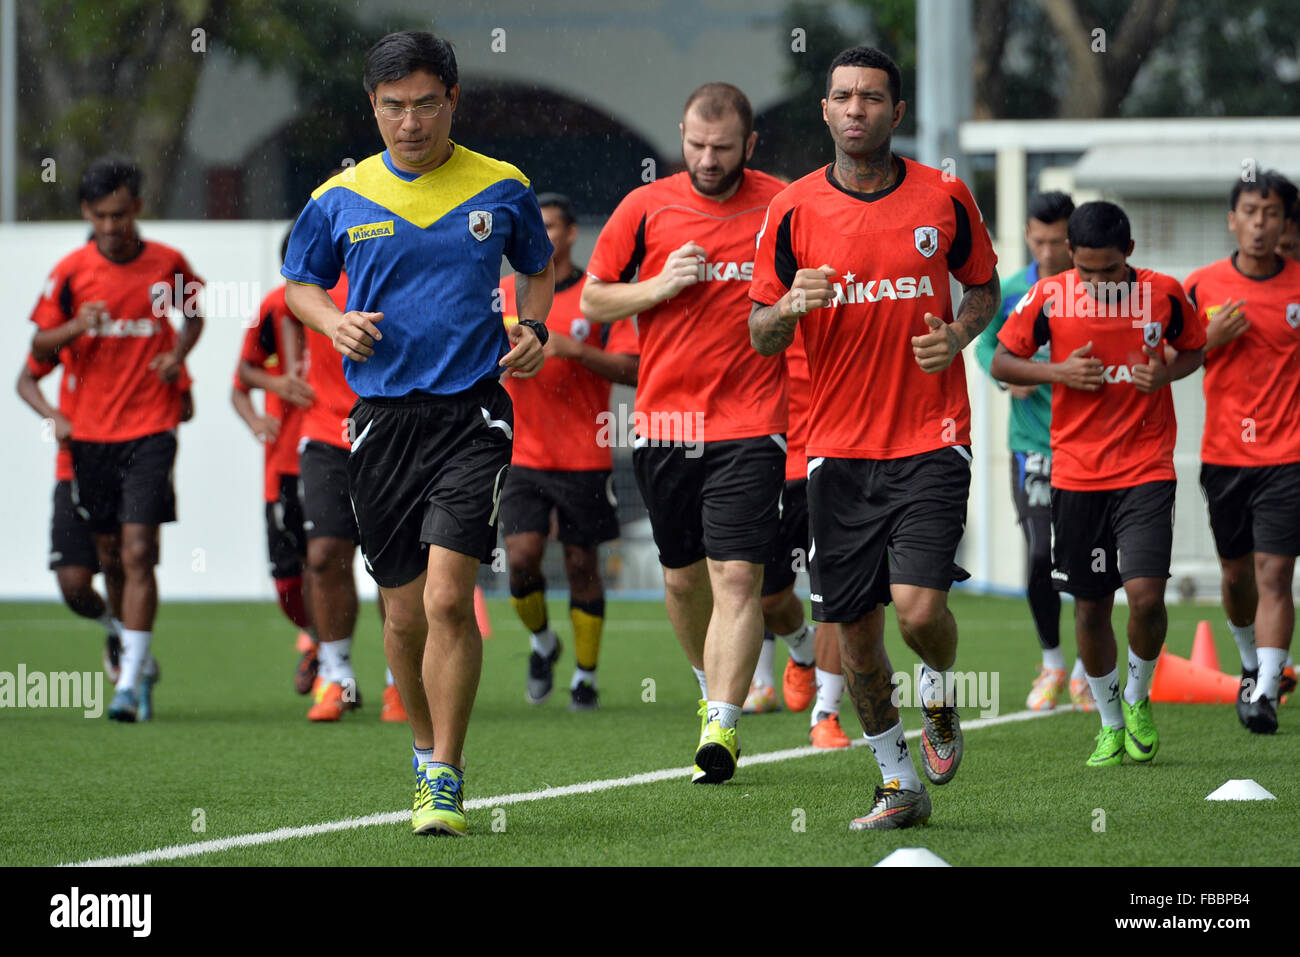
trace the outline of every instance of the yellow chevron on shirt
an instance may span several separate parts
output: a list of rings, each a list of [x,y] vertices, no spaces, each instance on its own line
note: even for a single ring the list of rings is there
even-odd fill
[[[495,184],[507,180],[515,180],[528,187],[530,181],[513,165],[453,144],[453,155],[441,166],[410,181],[402,179],[387,168],[381,154],[374,155],[332,177],[312,192],[312,198],[319,201],[325,194],[337,189],[347,190],[389,211],[421,229],[425,229],[459,206]]]

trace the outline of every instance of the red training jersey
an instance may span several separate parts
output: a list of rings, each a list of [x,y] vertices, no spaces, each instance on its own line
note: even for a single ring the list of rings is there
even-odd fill
[[[575,359],[548,358],[537,375],[526,380],[506,375],[502,381],[512,400],[514,409],[513,464],[528,468],[561,471],[610,470],[612,466],[611,442],[600,440],[600,433],[611,431],[601,424],[609,417],[611,381],[588,369]],[[632,318],[610,324],[592,323],[581,315],[579,302],[586,274],[578,270],[575,275],[557,282],[552,307],[546,319],[547,330],[612,353],[640,354]],[[502,281],[503,317],[508,326],[519,320],[513,274]]]
[[[58,443],[58,450],[56,454],[55,472],[56,482],[72,481],[75,477],[70,446],[66,440]],[[56,407],[69,421],[73,420],[73,400],[80,393],[70,388],[70,377],[66,370],[60,381],[59,394]],[[69,350],[65,349],[60,351],[58,360],[40,362],[29,352],[26,361],[27,369],[37,381],[51,373],[67,356]],[[182,366],[181,372],[174,384],[179,395],[191,388],[192,382],[186,368]]]
[[[299,474],[297,446],[301,432],[305,410],[268,391],[264,397],[266,415],[280,421],[280,430],[274,441],[265,443],[264,466],[264,498],[268,503],[278,500],[281,476]],[[280,321],[291,314],[285,301],[285,286],[281,285],[265,296],[259,307],[257,321],[246,330],[239,358],[275,376],[284,374],[283,351],[279,333]],[[234,378],[234,386],[244,392],[250,391],[240,380],[237,368]]]
[[[931,375],[918,367],[910,339],[930,332],[924,318],[927,312],[950,323],[953,318],[948,274],[967,285],[982,285],[993,277],[997,260],[980,211],[964,183],[937,170],[899,157],[899,178],[892,187],[870,194],[848,191],[835,181],[830,165],[795,181],[772,201],[760,236],[750,296],[757,304],[773,305],[791,288],[797,270],[828,265],[835,269],[833,304],[810,312],[800,320],[810,369],[811,391],[807,456],[895,460],[952,445],[969,445],[970,415],[963,361],[958,356],[945,371]]]
[[[1130,268],[1128,282],[1117,284],[1122,294],[1098,299],[1074,269],[1035,283],[1008,317],[997,338],[1013,354],[1029,359],[1044,343],[1050,343],[1050,362],[1063,363],[1075,350],[1092,342],[1091,356],[1102,361],[1105,382],[1097,392],[1077,389],[1053,383],[1051,420],[1052,486],[1076,492],[1125,488],[1156,481],[1176,479],[1173,457],[1177,429],[1172,394],[1168,387],[1146,395],[1133,386],[1133,367],[1150,363],[1143,346],[1159,351],[1165,341],[1181,352],[1202,348],[1206,341],[1204,325],[1176,280],[1151,270]]]
[[[178,336],[167,315],[168,308],[191,304],[202,284],[180,252],[159,242],[141,242],[138,254],[128,262],[117,263],[101,255],[93,239],[57,263],[30,318],[42,330],[54,329],[72,319],[84,302],[103,301],[109,319],[70,343],[65,350],[65,376],[69,390],[86,398],[76,404],[72,438],[82,441],[117,443],[173,429],[180,423],[182,390],[161,380],[148,366],[155,358],[174,349]]]
[[[1283,257],[1280,271],[1268,278],[1247,277],[1236,268],[1235,255],[1196,270],[1184,282],[1185,291],[1205,323],[1226,303],[1245,299],[1241,309],[1250,325],[1243,334],[1206,354],[1203,387],[1207,405],[1202,445],[1202,460],[1210,464],[1236,466],[1269,466],[1300,462],[1300,429],[1295,422],[1300,403],[1300,263]]]
[[[748,284],[753,272],[754,242],[769,201],[785,186],[781,181],[765,173],[748,169],[736,194],[720,203],[695,193],[685,172],[639,187],[622,200],[599,235],[587,273],[601,282],[630,282],[636,274],[645,280],[661,272],[670,253],[693,241],[706,251],[698,267],[701,280],[637,316],[641,353],[636,400],[636,431],[643,438],[660,441],[717,441],[783,433],[787,424],[785,359],[759,356],[750,346]]]
[[[786,481],[807,479],[807,460],[806,447],[809,422],[809,408],[811,387],[808,360],[800,327],[796,325],[793,342],[785,351],[788,373],[789,421],[787,439]]]
[[[323,334],[303,325],[303,339],[302,373],[315,395],[315,401],[306,412],[302,422],[300,444],[313,440],[341,448],[350,448],[348,420],[357,397],[345,379],[343,368],[343,356]],[[340,311],[346,311],[348,280],[342,273],[337,284],[328,294]],[[299,321],[289,313],[291,319]]]

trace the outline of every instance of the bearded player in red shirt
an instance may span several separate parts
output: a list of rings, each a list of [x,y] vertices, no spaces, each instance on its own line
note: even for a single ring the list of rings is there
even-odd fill
[[[1266,171],[1249,182],[1238,180],[1231,189],[1228,223],[1238,248],[1230,257],[1194,271],[1183,283],[1189,298],[1208,325],[1204,385],[1206,416],[1203,435],[1201,480],[1222,572],[1222,600],[1242,661],[1242,678],[1237,705],[1239,720],[1252,733],[1269,734],[1276,732],[1279,695],[1295,689],[1294,669],[1286,674],[1295,616],[1292,588],[1296,555],[1300,555],[1300,430],[1295,422],[1300,403],[1300,264],[1277,253],[1284,227],[1297,202],[1297,187],[1278,173]]]
[[[619,536],[610,444],[600,442],[601,416],[608,414],[611,382],[635,386],[639,348],[632,319],[608,325],[594,325],[581,315],[580,300],[586,273],[571,260],[578,229],[571,200],[559,193],[541,193],[537,199],[553,250],[556,290],[546,324],[550,335],[544,348],[547,362],[536,376],[526,379],[502,378],[514,407],[514,443],[511,468],[500,500],[501,522],[509,566],[511,603],[532,637],[525,697],[531,704],[542,704],[552,693],[554,665],[560,654],[560,643],[548,620],[541,564],[554,513],[563,549],[575,646],[575,669],[570,685],[569,711],[598,710],[597,667],[605,614],[604,588],[598,565],[598,545]],[[508,325],[518,321],[514,275],[502,279],[503,318]]]
[[[604,323],[636,314],[642,350],[636,400],[634,465],[664,572],[667,612],[700,686],[702,724],[692,781],[718,784],[734,776],[739,749],[735,728],[755,670],[763,635],[761,592],[764,564],[774,556],[786,452],[787,398],[785,361],[756,355],[745,343],[748,280],[752,272],[754,239],[769,201],[785,184],[768,174],[745,168],[756,142],[749,99],[734,86],[714,82],[688,96],[681,127],[686,171],[638,188],[623,199],[599,235],[580,304],[590,320]]]
[[[769,356],[790,347],[796,324],[801,325],[812,381],[807,444],[811,598],[815,620],[840,623],[841,660],[852,700],[883,777],[868,814],[851,822],[852,829],[900,829],[929,819],[931,802],[908,753],[884,639],[885,603],[894,602],[903,638],[925,663],[920,689],[923,768],[935,785],[952,780],[962,756],[962,741],[950,671],[956,659],[957,628],[946,601],[951,583],[969,576],[954,561],[964,527],[970,476],[969,404],[961,352],[992,319],[1000,299],[995,256],[978,208],[961,180],[892,154],[892,133],[904,115],[899,67],[880,50],[860,46],[838,53],[828,69],[823,115],[835,144],[836,162],[799,179],[773,200],[760,235],[752,288],[751,340],[756,351]],[[949,291],[950,273],[966,288],[954,321]]]
[[[1127,215],[1112,202],[1088,202],[1076,208],[1066,230],[1075,268],[1034,284],[1000,330],[990,374],[1006,383],[1026,385],[1053,384],[1051,424],[1053,579],[1057,589],[1075,595],[1077,643],[1102,723],[1088,767],[1118,766],[1126,753],[1133,761],[1150,762],[1160,746],[1149,699],[1150,683],[1168,630],[1164,595],[1171,559],[1176,478],[1173,456],[1177,427],[1169,384],[1192,373],[1202,363],[1206,329],[1175,279],[1127,264],[1134,247]],[[1112,614],[1115,590],[1122,584],[1129,601],[1127,679],[1121,700]],[[1044,344],[1051,346],[1049,362],[1030,361]]]
[[[183,397],[175,384],[204,324],[195,304],[202,284],[180,252],[156,242],[143,242],[134,226],[141,208],[139,168],[125,159],[108,158],[93,163],[82,177],[79,192],[82,216],[93,225],[93,239],[57,264],[30,319],[39,327],[30,349],[38,361],[51,359],[64,349],[64,364],[78,391],[71,440],[78,504],[88,515],[102,567],[114,565],[118,550],[123,571],[121,671],[107,717],[127,723],[149,715],[152,629],[157,607],[156,567],[159,550],[159,525],[176,519],[172,474],[177,448],[175,429],[182,418]],[[185,315],[179,337],[168,316],[173,307]]]

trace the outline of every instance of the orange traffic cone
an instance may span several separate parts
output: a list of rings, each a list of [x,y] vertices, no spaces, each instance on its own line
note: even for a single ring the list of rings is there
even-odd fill
[[[474,607],[477,624],[482,637],[486,639],[492,637],[492,628],[484,594],[481,588],[476,585],[474,589]]]
[[[1190,659],[1191,663],[1217,672],[1221,671],[1210,623],[1202,619],[1197,626]]]
[[[1187,659],[1162,651],[1156,666],[1150,691],[1151,702],[1172,703],[1221,704],[1235,703],[1240,682],[1238,678],[1197,666]]]

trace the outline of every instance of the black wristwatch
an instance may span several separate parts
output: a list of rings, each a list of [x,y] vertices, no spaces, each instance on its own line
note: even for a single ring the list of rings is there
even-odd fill
[[[543,347],[547,344],[549,337],[549,332],[545,324],[536,320],[521,319],[518,324],[532,329]]]

